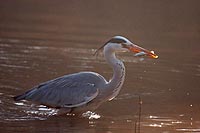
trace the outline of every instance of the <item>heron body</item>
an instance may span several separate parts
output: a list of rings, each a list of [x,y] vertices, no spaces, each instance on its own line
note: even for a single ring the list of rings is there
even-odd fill
[[[149,56],[153,58],[158,57],[155,54],[132,43],[127,39],[121,36],[115,36],[103,45],[97,52],[102,48],[104,49],[103,51],[106,61],[113,69],[113,74],[112,78],[108,81],[102,76],[100,74],[93,72],[81,72],[73,74],[66,75],[46,82],[40,84],[34,87],[30,90],[20,95],[13,97],[17,101],[22,100],[26,100],[31,101],[51,107],[58,108],[66,110],[64,113],[81,113],[89,110],[92,111],[98,108],[102,103],[106,101],[111,100],[116,97],[119,93],[121,89],[125,79],[125,67],[122,61],[119,60],[115,55],[116,52],[123,52],[132,51],[137,53],[141,52],[145,52]]]

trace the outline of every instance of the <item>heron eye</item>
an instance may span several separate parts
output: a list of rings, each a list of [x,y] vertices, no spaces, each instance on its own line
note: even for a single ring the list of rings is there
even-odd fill
[[[122,43],[121,44],[123,48],[128,48],[128,46],[126,44]]]

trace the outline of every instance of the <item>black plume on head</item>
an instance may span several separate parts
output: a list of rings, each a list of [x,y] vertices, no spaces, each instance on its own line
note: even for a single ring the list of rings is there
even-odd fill
[[[103,45],[95,51],[94,55],[98,55],[99,50],[101,50],[106,44],[111,43],[117,43],[121,44],[122,43],[127,43],[127,41],[123,39],[119,38],[114,38],[116,37],[113,38],[108,41]]]

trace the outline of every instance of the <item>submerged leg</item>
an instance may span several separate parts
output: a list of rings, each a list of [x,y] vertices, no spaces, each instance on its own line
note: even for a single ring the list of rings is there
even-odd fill
[[[60,108],[57,113],[57,115],[66,115],[66,114],[71,112],[73,110],[70,108]]]

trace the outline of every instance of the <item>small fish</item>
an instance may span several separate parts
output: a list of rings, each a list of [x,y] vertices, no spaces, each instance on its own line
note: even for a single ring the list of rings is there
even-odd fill
[[[143,52],[140,52],[133,55],[136,57],[138,57],[148,55],[147,53],[142,51]],[[158,58],[157,54],[156,56],[154,52],[155,51],[151,51],[149,52],[153,55],[150,55],[154,58]]]
[[[151,57],[155,58],[159,58],[158,57],[154,52],[155,51],[149,51],[152,53]]]
[[[153,54],[155,54],[155,52],[153,51],[149,51]]]
[[[146,55],[148,53],[146,53],[142,51],[143,52],[141,52],[134,54],[135,57],[142,56]]]

